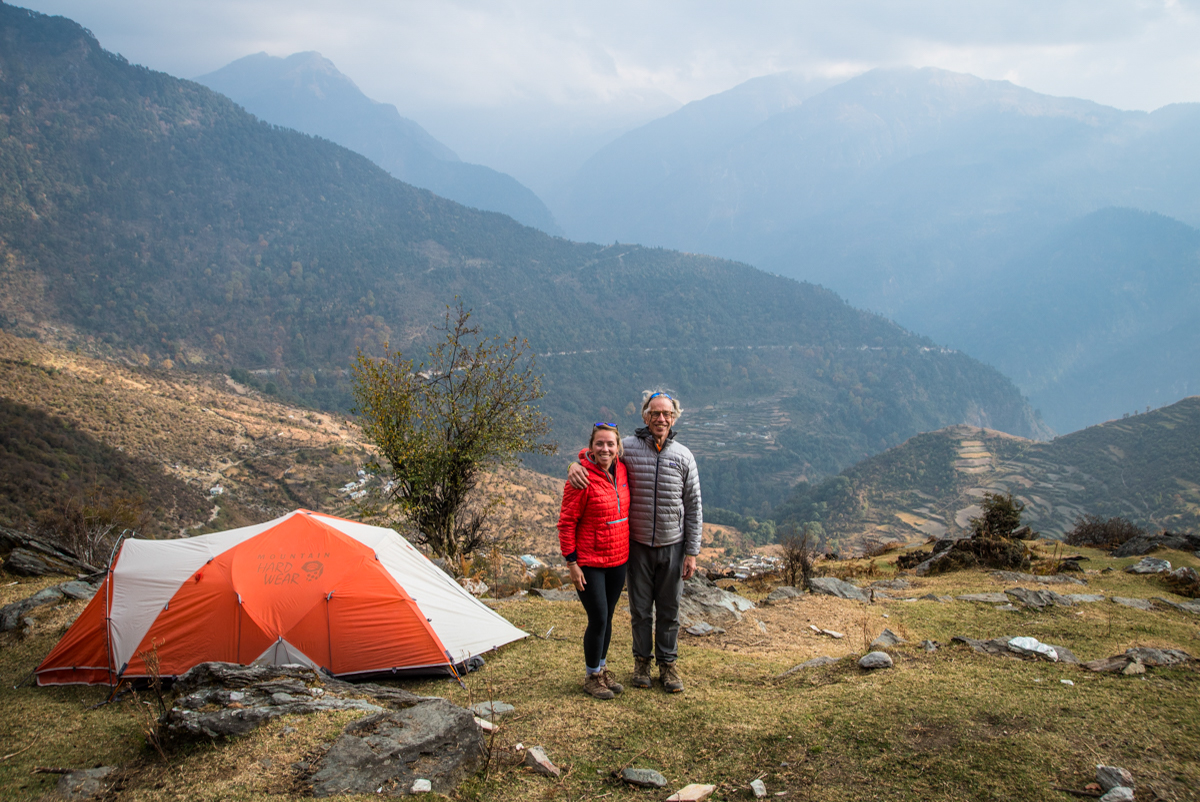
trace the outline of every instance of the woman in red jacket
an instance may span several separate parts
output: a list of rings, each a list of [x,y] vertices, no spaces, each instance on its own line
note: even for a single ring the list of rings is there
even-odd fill
[[[624,585],[629,549],[628,509],[630,497],[625,466],[620,459],[623,450],[617,424],[600,422],[594,425],[587,448],[580,451],[579,462],[588,472],[591,482],[583,489],[577,489],[569,483],[565,484],[558,528],[561,551],[569,567],[571,579],[589,618],[584,638],[586,676],[583,690],[597,698],[609,700],[624,689],[606,668],[606,657],[611,637],[613,615]]]

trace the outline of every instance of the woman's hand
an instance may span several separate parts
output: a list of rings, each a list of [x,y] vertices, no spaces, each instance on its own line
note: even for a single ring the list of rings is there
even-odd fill
[[[571,581],[578,592],[585,590],[586,582],[582,571],[577,563],[569,563],[568,566]]]

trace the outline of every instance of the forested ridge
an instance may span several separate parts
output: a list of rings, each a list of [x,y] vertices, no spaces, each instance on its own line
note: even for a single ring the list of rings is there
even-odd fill
[[[466,208],[393,179],[369,161],[331,143],[263,123],[203,86],[124,62],[72,21],[0,5],[0,326],[26,336],[59,325],[68,343],[161,367],[245,371],[261,387],[325,408],[347,408],[348,366],[356,350],[421,349],[457,294],[489,333],[527,338],[545,373],[546,405],[568,454],[591,420],[618,420],[629,430],[636,423],[630,403],[644,386],[667,385],[681,393],[693,427],[736,422],[750,400],[773,411],[760,431],[735,423],[728,438],[697,447],[706,479],[706,503],[759,512],[782,499],[791,480],[824,476],[921,431],[966,421],[1032,437],[1047,433],[1010,381],[996,371],[847,304],[822,288],[715,258],[622,244],[583,244],[545,235],[500,215]]]

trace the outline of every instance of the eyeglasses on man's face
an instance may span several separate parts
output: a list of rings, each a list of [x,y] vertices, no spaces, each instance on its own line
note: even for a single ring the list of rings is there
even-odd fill
[[[648,417],[652,419],[660,417],[667,419],[672,419],[676,416],[672,410],[652,410],[647,413]]]

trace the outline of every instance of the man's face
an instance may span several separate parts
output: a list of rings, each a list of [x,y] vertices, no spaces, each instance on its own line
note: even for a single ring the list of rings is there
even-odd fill
[[[675,418],[672,401],[663,395],[651,400],[650,404],[644,416],[644,420],[650,428],[652,434],[656,439],[661,440],[668,434]]]

